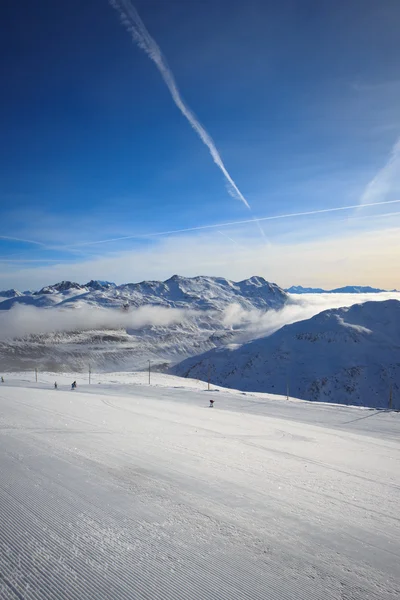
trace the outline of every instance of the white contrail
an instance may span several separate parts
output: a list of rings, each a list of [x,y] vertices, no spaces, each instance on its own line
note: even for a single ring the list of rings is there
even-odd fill
[[[26,264],[27,263],[46,263],[44,264],[51,263],[59,263],[66,262],[70,265],[70,259],[46,259],[48,258],[40,259],[14,259],[6,257],[0,257],[0,264],[6,264],[10,263],[11,264],[22,263]]]
[[[390,212],[377,214],[358,216],[350,216],[341,220],[341,221],[346,222],[356,221],[370,219],[377,219],[400,215],[400,211],[393,211],[395,212]]]
[[[221,231],[218,231],[218,233],[222,236],[226,238],[236,245],[237,246],[241,248],[243,248],[244,247],[231,237]]]
[[[181,96],[172,72],[168,66],[157,43],[150,35],[136,10],[129,0],[109,0],[110,5],[119,13],[122,22],[138,45],[149,57],[156,65],[164,81],[167,86],[176,105],[198,135],[202,141],[208,148],[215,163],[223,173],[229,185],[230,190],[236,198],[240,199],[249,210],[250,205],[239,189],[227,170],[218,151],[212,138],[200,123],[198,119],[184,101]]]
[[[198,226],[187,228],[144,234],[138,234],[89,242],[84,242],[62,247],[63,249],[69,248],[122,241],[132,239],[142,239],[187,232],[211,229],[217,229],[225,227],[253,223],[255,219],[242,220],[213,224]],[[257,221],[264,221],[284,219],[315,215],[334,212],[350,210],[357,208],[365,208],[373,206],[377,206],[400,203],[400,199],[394,200],[362,204],[362,206],[358,205],[345,206],[314,210],[301,212],[267,216],[263,217],[258,217]]]
[[[42,246],[46,246],[47,245],[43,243],[38,241],[30,240],[22,238],[10,236],[0,235],[0,239],[6,240],[9,241],[23,242],[24,243]]]
[[[383,198],[389,194],[394,195],[400,190],[400,137],[396,142],[392,149],[389,157],[385,164],[368,184],[365,189],[360,201],[360,207],[364,207],[365,203],[371,202],[379,198]]]

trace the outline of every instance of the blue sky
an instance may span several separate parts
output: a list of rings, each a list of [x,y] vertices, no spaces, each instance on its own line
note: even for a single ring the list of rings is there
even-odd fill
[[[400,253],[400,173],[400,44],[399,40],[400,6],[397,0],[351,0],[344,2],[248,0],[139,1],[134,4],[151,37],[149,53],[159,46],[165,58],[164,75],[173,76],[185,107],[212,139],[225,173],[218,167],[205,144],[174,101],[158,67],[141,45],[131,36],[118,11],[106,0],[21,2],[6,1],[2,4],[0,85],[3,92],[0,120],[0,287],[36,287],[61,279],[112,279],[120,282],[151,278],[166,278],[174,273],[219,275],[238,279],[257,274],[282,284],[344,285],[348,283],[399,287],[397,264]],[[252,219],[347,207],[359,208],[260,221],[258,226]]]

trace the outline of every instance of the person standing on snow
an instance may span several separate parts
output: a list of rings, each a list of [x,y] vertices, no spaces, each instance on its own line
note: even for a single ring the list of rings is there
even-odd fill
[[[214,402],[214,400],[212,399],[210,399],[210,403],[209,407],[212,408],[213,408]]]

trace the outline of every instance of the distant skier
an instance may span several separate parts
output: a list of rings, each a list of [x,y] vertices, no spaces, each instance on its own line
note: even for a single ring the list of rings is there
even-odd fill
[[[76,389],[77,385],[76,381],[74,381],[71,386],[72,391],[74,389]]]
[[[214,404],[214,400],[212,399],[210,399],[210,403],[209,407],[212,408],[213,408]]]
[[[57,383],[56,381],[54,384],[54,388],[57,389],[58,388]]]
[[[5,377],[1,376],[1,382],[4,383],[4,378]]]

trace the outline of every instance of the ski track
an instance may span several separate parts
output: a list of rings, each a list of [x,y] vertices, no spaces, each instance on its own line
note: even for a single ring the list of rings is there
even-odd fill
[[[276,399],[244,402],[243,395],[217,394],[219,409],[207,410],[209,395],[193,390],[135,386],[88,387],[75,392],[56,391],[16,382],[0,387],[0,598],[6,600],[101,600],[106,599],[248,600],[393,600],[400,597],[400,415],[386,413],[375,419],[364,419],[363,410],[330,406],[328,410],[303,403],[279,403]]]

